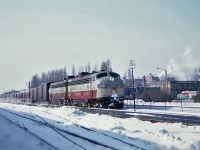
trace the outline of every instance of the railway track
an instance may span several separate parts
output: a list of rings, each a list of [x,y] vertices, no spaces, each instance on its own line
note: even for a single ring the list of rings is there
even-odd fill
[[[88,135],[92,135],[94,133],[100,134],[102,135],[109,139],[115,140],[116,146],[111,145],[107,143],[95,140],[79,134],[77,134],[73,131],[62,129],[52,124],[48,123],[48,121],[42,117],[37,114],[30,112],[33,115],[38,117],[39,119],[39,120],[32,116],[27,117],[27,116],[16,113],[12,111],[7,111],[9,110],[5,109],[0,108],[0,110],[10,114],[24,119],[52,129],[55,132],[66,140],[72,143],[78,147],[79,149],[83,149],[85,150],[89,148],[85,147],[85,142],[90,142],[88,143],[93,144],[95,149],[113,149],[117,150],[124,149],[135,149],[146,150],[143,148],[139,147],[135,145],[108,135],[98,132],[98,133],[94,130],[81,126],[78,125],[74,123],[72,124],[80,129],[85,130],[85,132],[89,132]],[[34,133],[33,134],[42,140],[46,143],[51,145],[54,149],[58,149],[58,147],[53,145],[53,144],[48,142],[48,141],[43,138],[40,137]],[[31,132],[28,128],[24,127],[23,128],[29,132]],[[81,141],[78,143],[73,141]],[[56,116],[60,118],[62,117],[58,116]],[[68,120],[66,119],[66,121],[70,121]],[[132,138],[132,142],[134,142],[133,140]],[[11,121],[14,123],[16,122]]]
[[[85,108],[79,108],[81,111],[89,113],[100,114],[109,115],[114,117],[125,118],[130,118],[134,117],[144,121],[149,121],[154,123],[155,122],[163,122],[176,123],[180,123],[180,122],[186,125],[200,125],[200,117],[198,116],[187,115],[169,114],[156,113],[146,112],[137,112],[129,111],[119,110],[103,109],[89,108],[91,109]]]
[[[136,145],[120,139],[104,133],[100,132],[96,130],[85,127],[81,125],[77,124],[74,122],[70,120],[55,114],[45,111],[45,113],[47,113],[55,116],[64,120],[68,122],[70,122],[77,127],[82,129],[85,130],[92,132],[95,132],[96,133],[110,138],[123,143],[131,146],[134,148],[140,149],[141,150],[145,150],[145,149],[140,147]],[[131,140],[135,140],[133,138],[127,137],[128,138]]]
[[[169,114],[163,114],[147,112],[138,112],[122,110],[106,109],[93,108],[79,107],[74,107],[77,108],[84,112],[96,114],[100,114],[109,115],[114,117],[123,118],[130,118],[134,117],[144,121],[149,121],[153,123],[160,122],[177,123],[182,123],[185,125],[192,125],[190,126],[196,125],[200,125],[200,117],[198,116],[187,115]],[[52,106],[46,105],[42,105],[39,107],[53,107],[51,108],[58,107],[62,107],[57,105]],[[31,106],[39,106],[37,105],[28,105]]]
[[[200,117],[196,116],[186,115],[168,114],[164,114],[150,113],[138,113],[138,114],[134,116],[142,120],[148,120],[152,122],[162,122],[177,123],[181,122],[182,123],[185,125],[192,125],[190,126],[196,125],[200,125]]]
[[[36,138],[40,140],[46,144],[54,149],[58,149],[58,148],[54,146],[46,140],[43,138],[39,136],[33,132],[32,132],[28,129],[26,127],[22,126],[19,124],[13,121],[5,116],[1,114],[0,115],[0,116],[4,118],[5,119],[19,128],[20,128],[25,131],[27,132]]]

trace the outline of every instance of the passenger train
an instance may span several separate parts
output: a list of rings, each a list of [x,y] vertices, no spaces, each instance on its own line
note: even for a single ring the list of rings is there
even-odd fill
[[[124,90],[124,85],[120,75],[114,72],[110,71],[101,71],[99,72],[95,72],[91,73],[85,72],[79,73],[79,75],[75,77],[76,76],[69,76],[67,80],[59,81],[61,82],[48,83],[44,83],[37,87],[23,90],[19,91],[15,91],[7,93],[2,94],[1,97],[2,101],[16,103],[26,103],[49,104],[77,106],[88,107],[104,108],[108,108],[112,102],[111,95],[114,90],[118,96],[118,103],[116,106],[117,110],[123,108]]]

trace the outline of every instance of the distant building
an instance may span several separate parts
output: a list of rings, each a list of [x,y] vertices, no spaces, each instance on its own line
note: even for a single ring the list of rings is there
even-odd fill
[[[150,73],[149,75],[143,77],[146,78],[143,80],[147,81],[145,83],[146,87],[160,87],[160,89],[164,89],[164,88],[166,84],[166,82],[159,80],[161,79],[157,76],[155,76]]]
[[[184,91],[200,91],[200,81],[168,81],[167,83],[167,87],[166,89],[172,97],[172,98],[176,98],[178,94],[181,94],[183,90]],[[159,82],[148,82],[146,83],[147,87],[160,87],[161,90],[165,90],[166,82],[161,81]]]
[[[155,76],[150,73],[148,76],[145,76],[146,82],[159,82],[160,81],[159,77]]]
[[[176,96],[175,97],[179,94],[180,94],[184,91],[200,91],[200,81],[170,81],[169,86],[170,95],[174,96],[172,97]]]
[[[133,82],[132,79],[129,79],[123,78],[123,80],[125,87],[132,87]],[[139,79],[134,79],[134,87],[136,87],[142,85],[143,85],[143,79],[137,78]]]
[[[175,78],[169,78],[168,77],[167,82],[159,79],[160,78],[151,74],[150,74],[148,75],[143,77],[143,79],[135,79],[134,82],[134,92],[138,93],[139,92],[138,90],[142,88],[143,88],[143,91],[147,91],[147,89],[151,89],[155,88],[156,89],[165,90],[170,94],[173,99],[176,99],[178,94],[180,94],[184,91],[200,91],[200,81],[175,81]],[[125,86],[125,95],[131,95],[133,94],[132,79],[125,79],[125,78],[123,79]]]

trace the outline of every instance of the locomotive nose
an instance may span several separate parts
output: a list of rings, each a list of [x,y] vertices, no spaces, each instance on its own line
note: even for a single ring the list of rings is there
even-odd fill
[[[110,80],[111,84],[113,84],[113,86],[118,87],[122,87],[123,85],[123,81],[117,78],[112,77]]]

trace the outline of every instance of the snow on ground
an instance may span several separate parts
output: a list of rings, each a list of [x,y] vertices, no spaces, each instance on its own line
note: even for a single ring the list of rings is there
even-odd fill
[[[136,106],[136,111],[139,112],[146,112],[161,113],[166,114],[164,113],[173,114],[190,115],[200,116],[200,103],[193,103],[189,101],[183,101],[182,104],[182,106],[180,102],[168,102],[164,103],[152,102],[144,102],[144,101],[139,99],[138,101],[137,98],[135,102]],[[134,106],[134,101],[132,100],[124,100],[125,104],[124,108],[129,110],[133,110]]]
[[[188,126],[181,123],[153,123],[146,121],[142,121],[136,118],[128,118],[124,119],[103,115],[94,114],[90,114],[86,113],[74,108],[70,107],[48,108],[31,106],[2,103],[0,101],[0,108],[11,110],[17,112],[21,114],[25,114],[30,117],[37,118],[34,114],[40,115],[51,124],[56,125],[74,132],[75,133],[91,138],[97,139],[102,142],[120,147],[120,141],[119,143],[113,140],[109,140],[103,136],[99,134],[93,133],[88,134],[85,130],[81,130],[73,124],[77,124],[91,129],[126,141],[136,145],[139,147],[150,150],[159,149],[169,149],[173,150],[178,149],[194,149],[192,150],[200,149],[200,126]],[[4,119],[0,115],[0,149],[45,149],[53,149],[50,147],[33,136]],[[19,118],[11,116],[0,110],[0,114],[5,115],[13,120],[22,124],[30,129],[35,133],[39,135],[45,134],[48,140],[54,144],[60,149],[81,149],[71,143],[64,143],[61,141],[56,140],[52,131],[36,124],[30,123],[22,123]],[[187,114],[187,111],[184,112],[180,111],[180,108],[175,106],[171,112],[168,110],[160,110],[163,113],[183,113],[183,115]],[[94,149],[94,146],[88,144],[82,143],[82,145],[87,147],[87,149]],[[150,111],[159,112],[159,110],[142,109],[136,111]],[[193,113],[191,108],[188,113],[195,115],[197,115],[196,108]],[[132,149],[129,147],[124,147],[120,149]],[[54,115],[57,115],[64,118],[60,118]],[[96,149],[100,149],[98,146]],[[129,111],[132,109],[128,109]]]
[[[31,135],[25,131],[19,128],[18,128],[13,124],[7,120],[3,118],[0,115],[0,148],[1,150],[14,149],[27,149],[27,150],[31,148],[32,149],[39,149],[37,148],[46,149],[50,149],[50,147],[46,146],[45,143],[42,142],[35,137]]]

